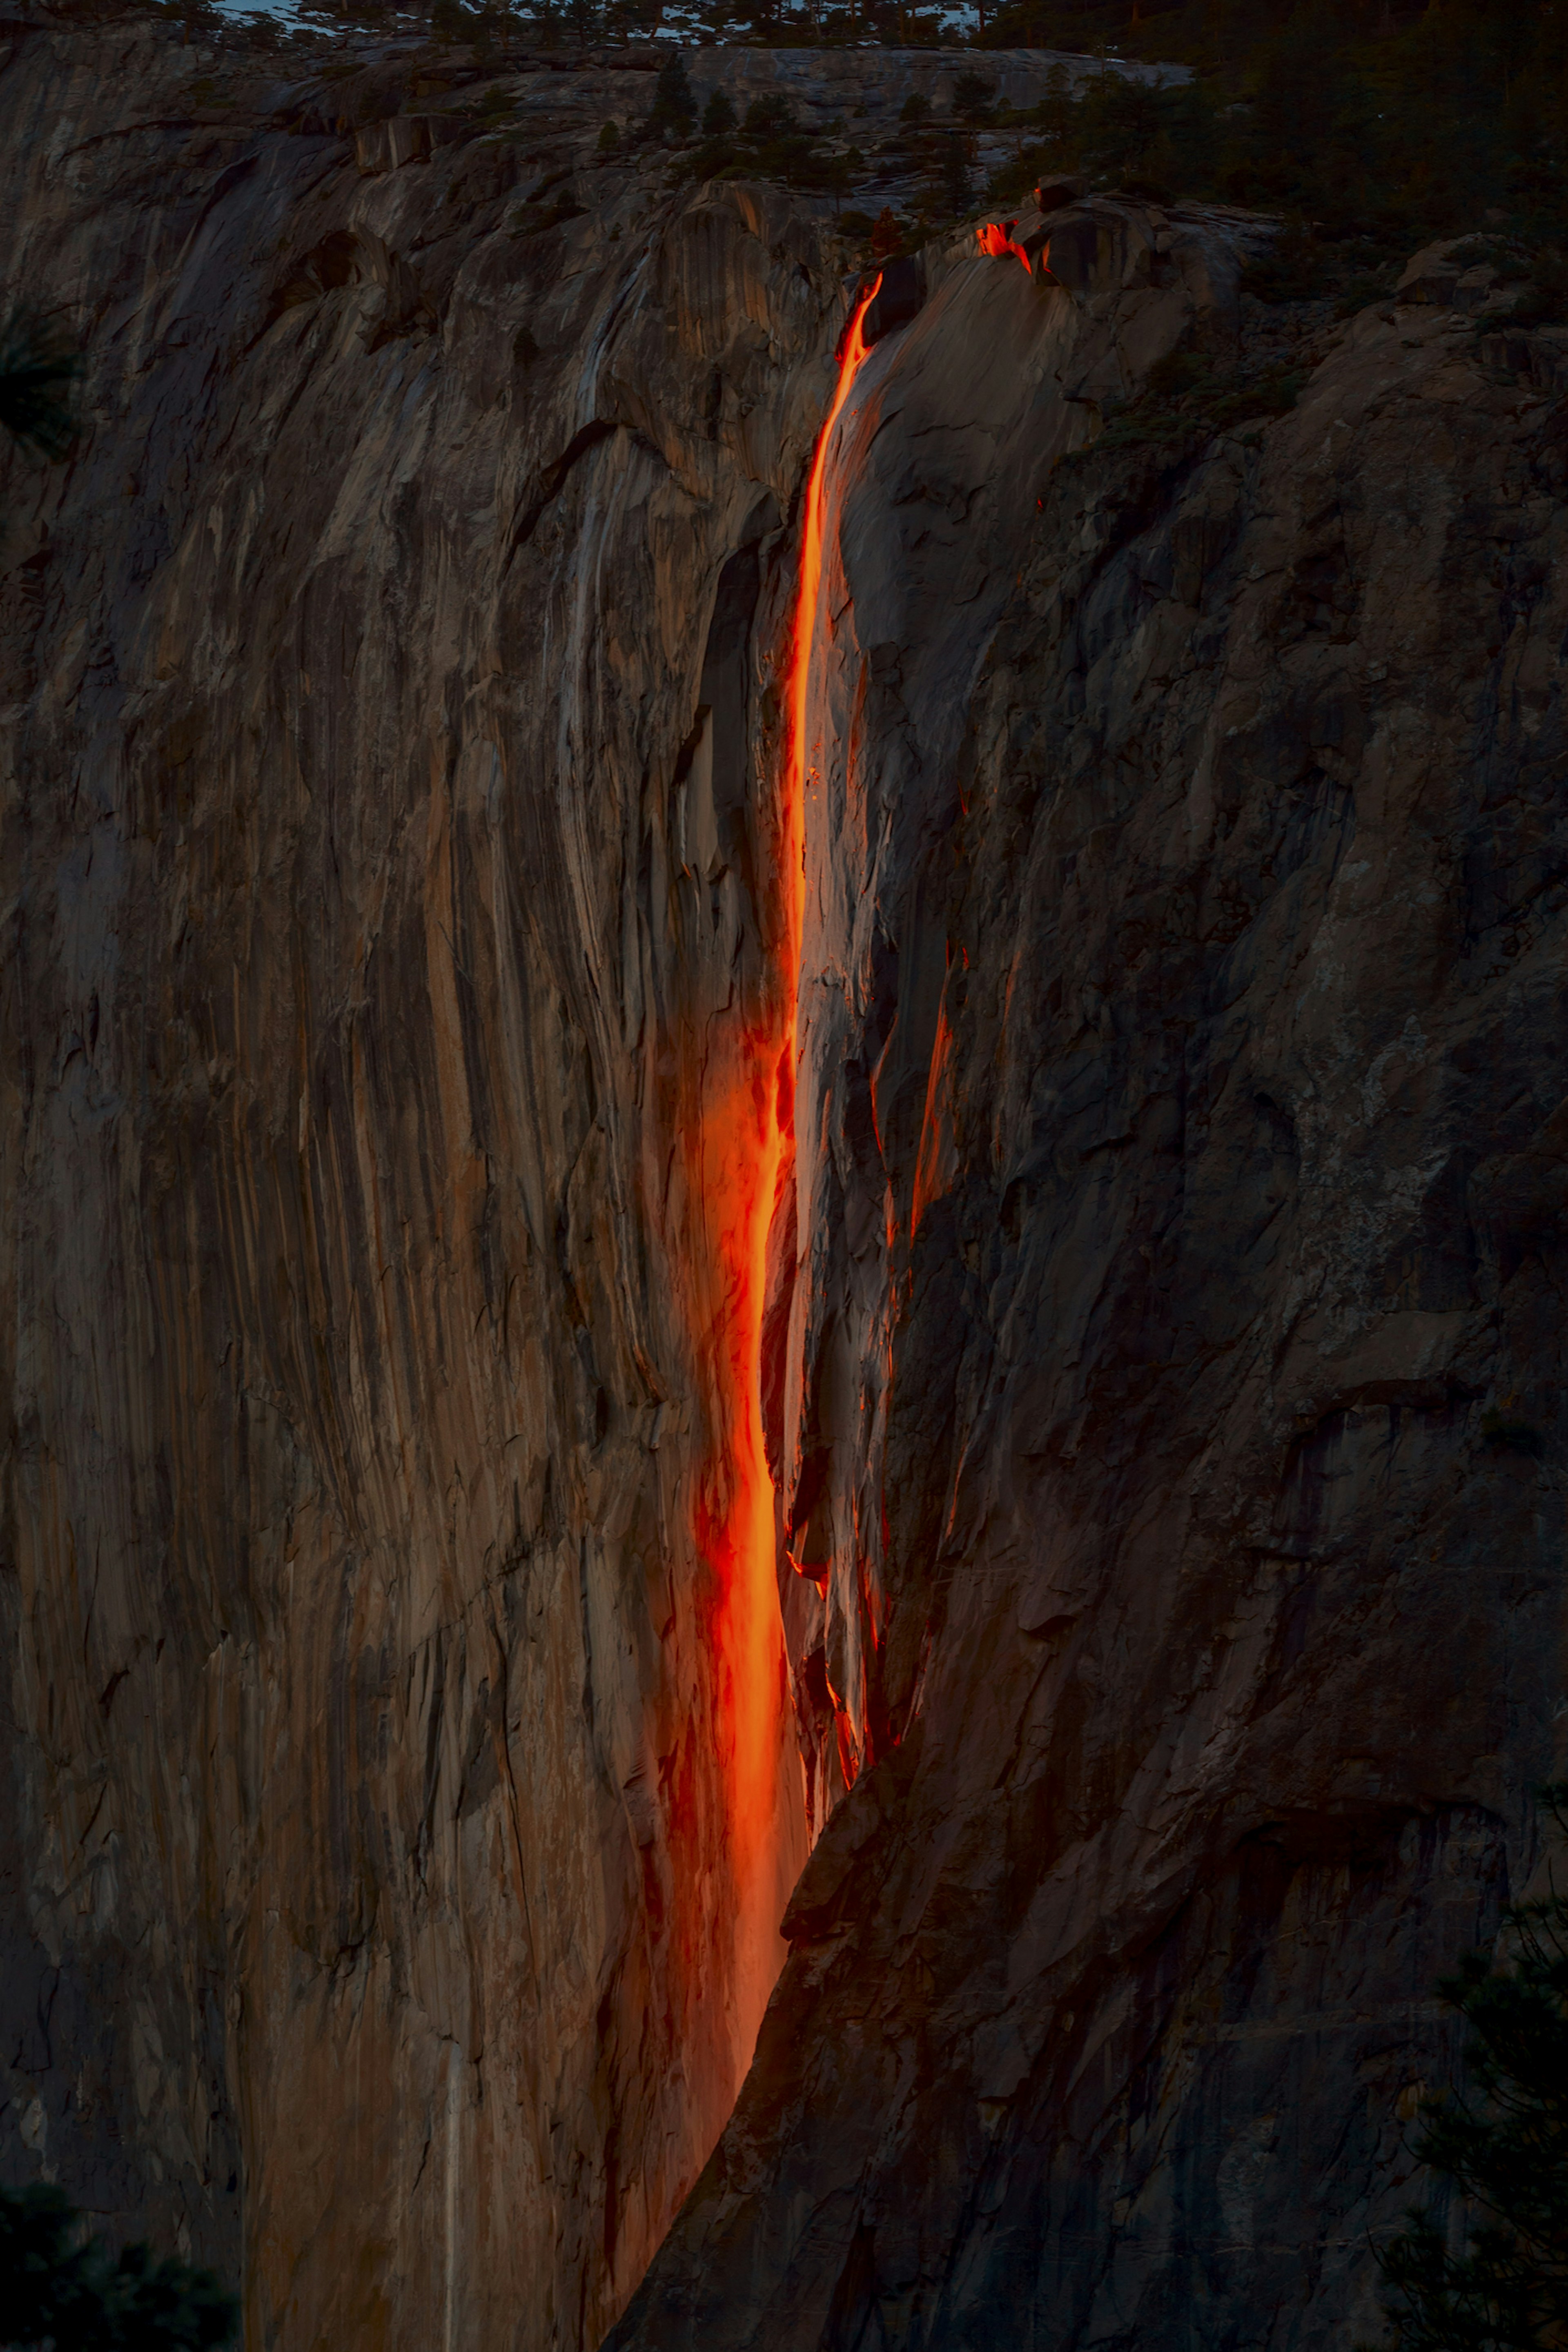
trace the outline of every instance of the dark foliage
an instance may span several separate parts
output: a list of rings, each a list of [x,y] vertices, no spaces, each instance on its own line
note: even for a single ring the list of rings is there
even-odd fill
[[[1234,432],[1249,424],[1285,413],[1294,406],[1303,382],[1300,375],[1279,368],[1225,368],[1204,355],[1182,352],[1170,354],[1152,368],[1138,398],[1108,415],[1102,433],[1092,446],[1097,452],[1136,445],[1183,455],[1222,432]]]
[[[748,108],[742,127],[745,137],[765,142],[795,135],[797,131],[796,118],[788,98],[782,95],[770,95],[754,100]]]
[[[1290,294],[1333,289],[1339,247],[1359,241],[1363,266],[1442,235],[1491,224],[1555,243],[1568,226],[1568,7],[1549,0],[1202,0],[1163,8],[1009,3],[992,21],[987,38],[1089,48],[1097,39],[1119,38],[1124,54],[1189,63],[1191,81],[1158,89],[1130,81],[1110,68],[1060,89],[1032,115],[1037,138],[1022,170],[1081,166],[1100,185],[1143,186],[1277,212],[1296,222],[1312,254],[1298,249]]]
[[[1547,2352],[1563,2343],[1568,2326],[1568,1897],[1555,1893],[1505,1915],[1505,1967],[1483,1954],[1471,1955],[1440,1989],[1472,2030],[1468,2056],[1473,2091],[1424,2103],[1416,2154],[1468,2200],[1472,2222],[1465,2252],[1455,2252],[1433,2212],[1416,2212],[1378,2256],[1388,2291],[1385,2307],[1396,2352]],[[1560,1827],[1567,1827],[1568,1782],[1541,1792]]]
[[[973,193],[966,142],[959,134],[951,134],[942,142],[934,192],[938,200],[933,209],[953,215],[962,214],[970,204]]]
[[[967,70],[958,75],[954,84],[952,103],[953,112],[963,121],[978,122],[988,120],[993,111],[995,84],[973,71]]]
[[[712,136],[724,136],[735,129],[737,120],[733,105],[727,92],[720,86],[711,92],[703,111],[701,124],[704,133]]]
[[[661,64],[657,77],[653,104],[647,121],[648,131],[656,135],[668,131],[679,136],[689,131],[697,121],[697,107],[683,56],[676,50]]]
[[[1542,1433],[1531,1423],[1495,1410],[1485,1412],[1482,1421],[1483,1441],[1491,1449],[1519,1453],[1537,1459],[1545,1450]],[[1521,313],[1517,310],[1510,314],[1510,325],[1518,323]],[[1532,318],[1525,323],[1536,323]]]
[[[83,2236],[80,2215],[57,2187],[40,2185],[18,2191],[0,2189],[0,2341],[12,2347],[50,2347],[50,2352],[213,2352],[232,2341],[237,2326],[237,2304],[211,2273],[171,2260],[155,2264],[145,2244],[132,2245],[112,2260],[100,2242]]]
[[[701,179],[734,176],[775,179],[804,189],[838,194],[849,184],[854,152],[847,158],[828,153],[818,140],[800,124],[786,95],[773,94],[753,100],[738,129],[712,131],[677,166],[680,177]],[[710,131],[708,117],[717,110],[711,103],[704,119],[704,131]],[[723,110],[733,116],[726,100]]]
[[[59,331],[34,312],[19,309],[0,329],[0,427],[22,446],[49,458],[64,458],[75,442],[77,428],[72,394],[81,368],[79,356]]]
[[[889,206],[883,205],[870,226],[869,246],[872,256],[877,258],[888,257],[901,251],[904,244],[904,231]]]

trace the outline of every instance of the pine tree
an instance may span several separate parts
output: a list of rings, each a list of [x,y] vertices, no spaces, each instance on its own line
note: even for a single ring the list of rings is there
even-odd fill
[[[962,215],[971,203],[973,191],[965,142],[959,134],[949,134],[942,147],[940,166],[940,183],[947,212],[952,215]]]
[[[689,131],[696,121],[697,109],[683,55],[676,48],[662,62],[656,81],[654,102],[647,120],[648,129],[657,136],[668,131],[681,137]]]
[[[978,123],[990,120],[995,90],[994,82],[973,71],[963,71],[957,76],[953,88],[952,111],[960,120]]]
[[[1503,1920],[1507,1966],[1473,1953],[1439,1990],[1465,2018],[1474,2038],[1467,2053],[1474,2091],[1423,2103],[1417,2158],[1458,2188],[1474,2213],[1466,2252],[1454,2253],[1431,2212],[1412,2212],[1403,2231],[1378,2256],[1389,2293],[1385,2307],[1396,2352],[1557,2352],[1568,2332],[1568,1897],[1553,1890],[1546,1898],[1510,1909]],[[1542,1790],[1542,1801],[1562,1828],[1568,1829],[1568,1782]]]

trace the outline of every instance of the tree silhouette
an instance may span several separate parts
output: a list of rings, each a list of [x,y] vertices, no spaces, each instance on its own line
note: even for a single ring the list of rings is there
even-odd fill
[[[1472,1953],[1439,1989],[1472,2029],[1468,2056],[1474,2091],[1423,2102],[1415,2154],[1461,2192],[1474,2213],[1466,2250],[1456,2253],[1431,2211],[1412,2211],[1403,2231],[1377,2254],[1388,2292],[1384,2308],[1396,2352],[1556,2352],[1568,2331],[1568,1898],[1554,1890],[1546,1898],[1510,1908],[1503,1921],[1508,1964],[1500,1968],[1489,1955]],[[1568,1831],[1568,1783],[1555,1783],[1540,1792],[1543,1807]]]
[[[170,2260],[155,2264],[145,2244],[132,2244],[113,2260],[99,2241],[83,2236],[80,2215],[58,2188],[42,2184],[17,2191],[0,2189],[0,2342],[10,2347],[50,2347],[50,2352],[216,2352],[234,2339],[238,2305],[212,2273]]]
[[[13,311],[0,331],[0,426],[19,445],[49,458],[63,458],[74,444],[77,428],[71,393],[81,368],[79,356],[58,331],[33,310],[19,309]]]

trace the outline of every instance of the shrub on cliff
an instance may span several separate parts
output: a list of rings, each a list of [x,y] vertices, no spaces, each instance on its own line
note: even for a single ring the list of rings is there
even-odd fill
[[[80,367],[79,358],[57,330],[30,311],[18,309],[0,329],[0,426],[17,444],[53,459],[66,457],[75,440],[76,425],[71,395]]]
[[[1136,446],[1163,452],[1173,457],[1186,457],[1218,434],[1232,433],[1289,411],[1296,404],[1304,378],[1283,367],[1225,367],[1205,355],[1173,352],[1151,369],[1138,395],[1125,404],[1107,406],[1103,432],[1079,456],[1081,460]]]
[[[1404,2231],[1378,2253],[1388,2294],[1384,2306],[1396,2352],[1547,2352],[1568,2337],[1568,1896],[1554,1893],[1504,1915],[1505,1966],[1499,1968],[1489,1955],[1471,1954],[1440,1989],[1472,2029],[1468,2058],[1475,2090],[1424,2102],[1415,2154],[1466,2199],[1472,2217],[1466,2251],[1455,2253],[1433,2212],[1412,2211]],[[1568,1828],[1568,1782],[1541,1792],[1560,1827]]]
[[[677,166],[677,177],[700,180],[721,177],[773,179],[805,189],[839,194],[849,184],[850,157],[830,153],[797,120],[787,97],[776,93],[753,100],[739,130],[710,134]]]
[[[929,173],[924,191],[926,207],[932,218],[963,215],[972,201],[973,192],[966,143],[961,133],[949,133],[930,161],[933,168]]]
[[[19,2191],[0,2189],[0,2343],[12,2347],[51,2347],[53,2352],[215,2352],[233,2340],[237,2323],[237,2304],[211,2273],[171,2260],[155,2264],[145,2244],[131,2244],[114,2260],[99,2241],[84,2236],[81,2216],[58,2188],[41,2184]]]
[[[977,123],[988,121],[994,111],[994,83],[973,71],[963,71],[957,76],[953,88],[952,110],[963,121]]]

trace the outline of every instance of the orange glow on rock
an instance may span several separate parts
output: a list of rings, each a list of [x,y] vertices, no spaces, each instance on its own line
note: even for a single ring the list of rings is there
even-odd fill
[[[1013,238],[1012,232],[1016,224],[1009,221],[1003,223],[986,223],[977,228],[976,235],[980,252],[986,257],[999,257],[1011,253],[1018,258],[1026,274],[1032,274],[1028,257]]]
[[[785,1750],[787,1673],[775,1582],[773,1493],[763,1446],[758,1371],[766,1279],[766,1242],[784,1155],[775,1105],[776,1040],[767,1030],[747,1029],[729,1083],[705,1094],[700,1179],[717,1259],[711,1324],[702,1350],[719,1391],[721,1440],[699,1489],[695,1513],[698,1545],[716,1580],[715,1637],[719,1730],[729,1781],[730,1847],[736,1879],[738,1984],[746,2059],[780,1960],[775,1927],[782,1903],[773,1883],[781,1756]]]
[[[710,1036],[699,1084],[701,1108],[687,1143],[711,1255],[698,1288],[698,1355],[708,1381],[715,1442],[694,1497],[694,1534],[713,1579],[716,1733],[726,1774],[735,1908],[734,2032],[739,2065],[748,2064],[761,2016],[784,1956],[776,1924],[805,1853],[789,1851],[795,1820],[804,1839],[804,1808],[783,1775],[795,1752],[776,1577],[775,1498],[763,1441],[760,1377],[769,1232],[785,1184],[792,1181],[797,986],[803,922],[807,695],[821,577],[824,478],[829,441],[866,351],[861,327],[880,278],[857,304],[841,345],[836,394],[816,443],[808,477],[786,700],[787,733],[780,816],[784,938],[762,1015],[727,1050]]]
[[[795,1033],[795,1000],[804,917],[805,811],[808,765],[807,700],[821,577],[824,480],[831,436],[868,351],[863,337],[864,316],[881,286],[880,272],[854,310],[838,348],[839,368],[834,398],[816,446],[805,493],[788,700],[789,719],[784,820],[790,934],[786,1068],[781,1062],[781,1095],[787,1089],[792,1136]]]
[[[805,824],[812,748],[808,734],[808,697],[821,585],[826,471],[832,435],[868,351],[863,333],[865,316],[882,282],[880,272],[856,305],[838,347],[838,373],[834,397],[816,445],[804,500],[801,551],[791,655],[784,816],[787,927],[787,1007],[784,1035],[778,1063],[779,1183],[793,1177],[794,1104],[797,1049],[796,1007],[805,907]],[[792,1559],[793,1567],[814,1580],[826,1580],[821,1568]]]

